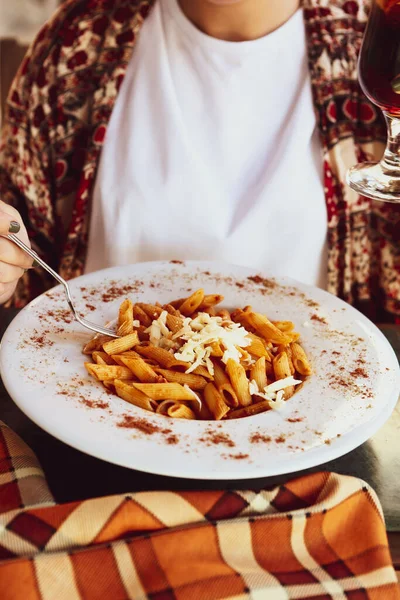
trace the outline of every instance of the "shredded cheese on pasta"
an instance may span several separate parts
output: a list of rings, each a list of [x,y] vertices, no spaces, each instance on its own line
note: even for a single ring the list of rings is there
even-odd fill
[[[220,317],[213,317],[206,313],[201,313],[194,319],[187,318],[184,323],[183,328],[174,335],[174,338],[178,337],[185,342],[178,352],[174,354],[176,359],[191,363],[191,365],[186,372],[190,373],[200,366],[205,366],[211,375],[215,374],[213,364],[210,358],[212,352],[212,348],[211,344],[216,343],[222,348],[224,352],[221,360],[226,364],[230,358],[240,363],[241,353],[238,348],[244,348],[251,344],[247,330],[239,324],[224,320]]]
[[[297,380],[293,377],[288,377],[277,381],[276,381],[264,387],[264,390],[259,390],[257,383],[253,379],[249,384],[249,389],[251,396],[255,395],[268,401],[271,408],[276,409],[282,408],[284,405],[284,390],[288,387],[297,385],[303,382],[301,380]]]

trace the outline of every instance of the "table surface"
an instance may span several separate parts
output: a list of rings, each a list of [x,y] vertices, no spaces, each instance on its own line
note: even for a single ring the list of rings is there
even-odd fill
[[[314,471],[327,470],[358,477],[369,483],[377,493],[381,501],[386,521],[387,531],[392,532],[400,532],[400,442],[400,401],[387,423],[368,441],[353,451],[340,458],[320,466],[297,473],[278,477],[257,479],[248,481],[215,481],[189,480],[159,476],[131,470],[110,464],[82,453],[64,444],[42,430],[26,417],[13,402],[0,382],[0,418],[8,425],[30,446],[37,456],[44,470],[51,490],[57,502],[65,502],[112,494],[161,489],[179,490],[188,489],[259,489],[282,483],[293,477]],[[389,340],[400,359],[400,326],[381,326],[382,330]],[[16,312],[2,309],[0,313],[0,337]]]

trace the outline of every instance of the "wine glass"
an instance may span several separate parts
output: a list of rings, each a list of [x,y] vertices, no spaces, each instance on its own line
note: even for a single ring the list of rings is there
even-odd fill
[[[387,145],[382,160],[378,163],[368,162],[359,164],[351,168],[347,174],[347,183],[361,195],[377,200],[400,203],[400,0],[373,0],[370,14],[361,50],[358,66],[359,79],[362,88],[367,97],[382,110],[386,120],[388,132]]]

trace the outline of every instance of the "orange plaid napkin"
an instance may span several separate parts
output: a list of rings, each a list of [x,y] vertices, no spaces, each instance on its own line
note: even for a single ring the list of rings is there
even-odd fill
[[[361,480],[329,473],[312,474],[271,490],[260,491],[146,492],[106,497],[60,505],[55,504],[36,459],[30,449],[8,428],[0,423],[0,600],[103,600],[150,599],[154,600],[273,599],[400,599],[400,593],[390,556],[381,508],[374,491]]]

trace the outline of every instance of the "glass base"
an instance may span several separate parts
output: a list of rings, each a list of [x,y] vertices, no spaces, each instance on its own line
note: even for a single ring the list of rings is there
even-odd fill
[[[346,179],[349,186],[359,194],[375,200],[390,202],[395,203],[400,203],[400,172],[385,172],[382,167],[381,163],[366,162],[355,166],[348,170]]]

